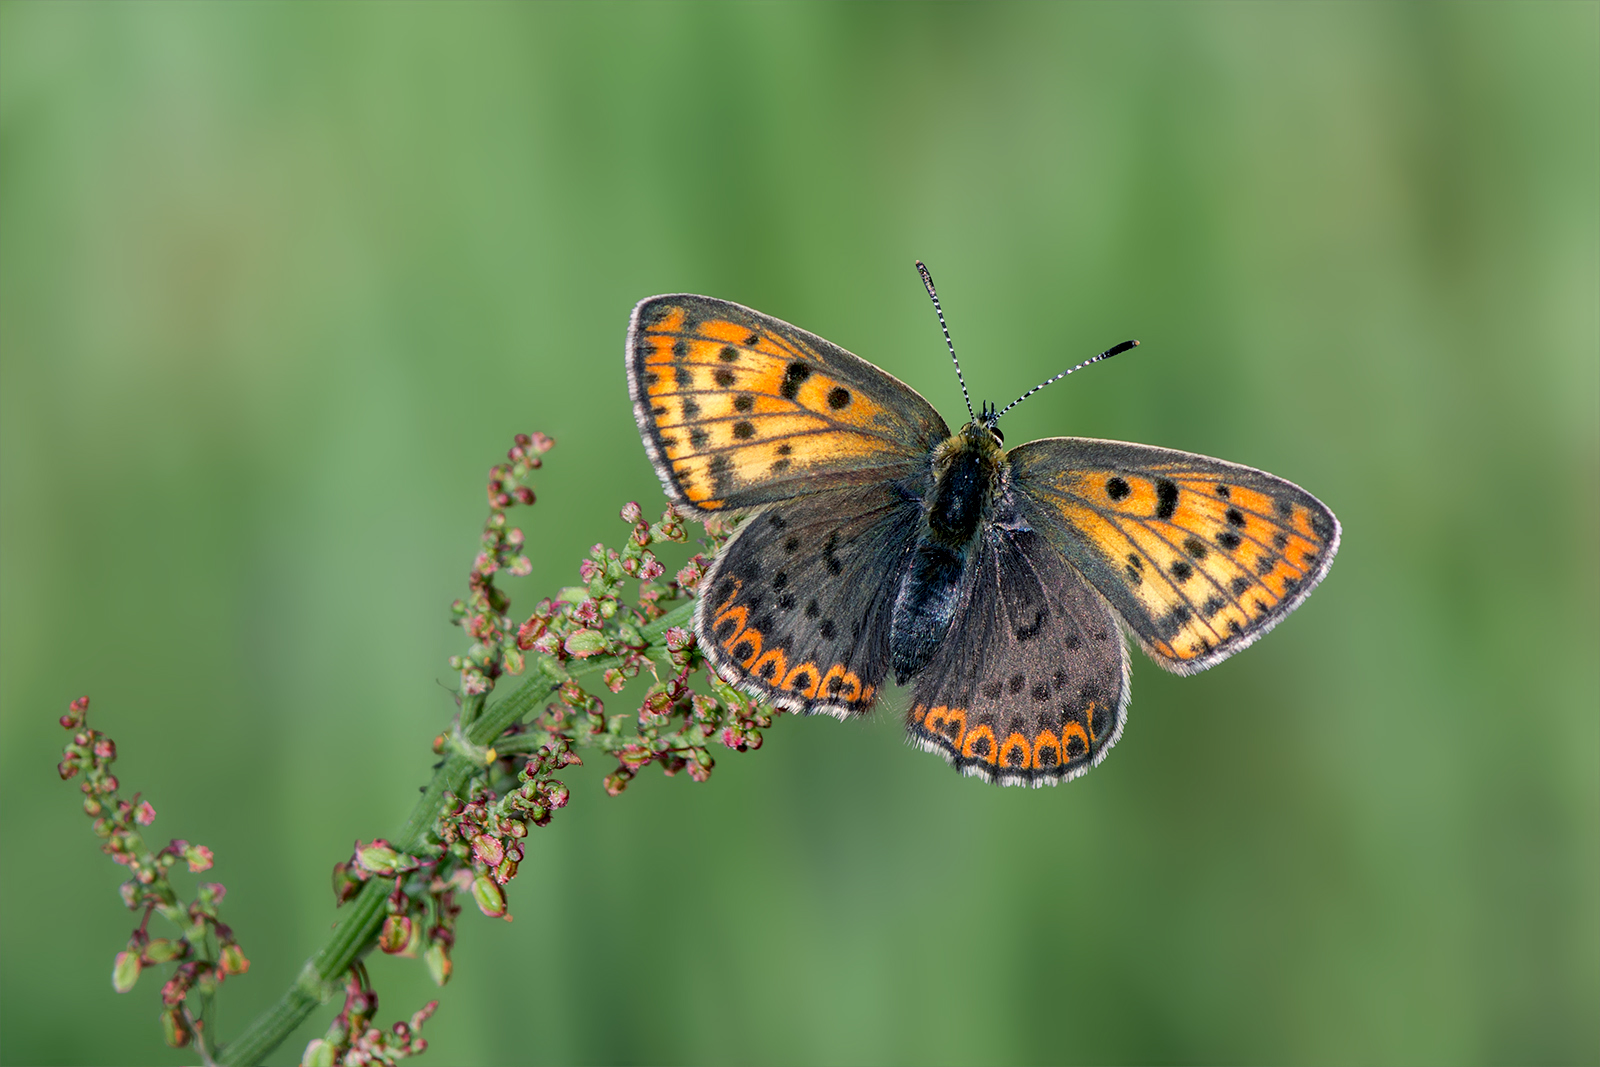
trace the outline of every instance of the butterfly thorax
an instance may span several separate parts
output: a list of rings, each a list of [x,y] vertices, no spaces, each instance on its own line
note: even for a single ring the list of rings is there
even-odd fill
[[[893,610],[890,639],[892,664],[899,680],[903,681],[926,665],[944,639],[960,605],[969,577],[968,563],[984,522],[988,519],[1000,490],[1004,451],[991,426],[974,421],[938,446],[932,454],[933,488],[926,499],[923,523],[913,550],[912,563],[901,584]]]
[[[926,531],[933,539],[950,548],[961,548],[971,540],[991,506],[998,487],[1003,451],[995,436],[979,423],[969,423],[937,448],[933,455],[934,486],[926,506]]]

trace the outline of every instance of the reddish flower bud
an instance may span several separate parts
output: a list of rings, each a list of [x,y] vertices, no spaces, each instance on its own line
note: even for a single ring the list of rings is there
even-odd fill
[[[534,492],[531,488],[524,486],[519,486],[514,491],[514,495],[517,501],[524,505],[531,505],[535,503],[536,497]]]
[[[151,825],[156,817],[156,811],[148,801],[142,801],[134,811],[134,819],[139,825],[146,826]]]
[[[213,867],[213,852],[204,845],[192,845],[184,850],[184,857],[187,861],[189,872],[196,873],[205,871]]]
[[[499,839],[486,835],[477,835],[472,842],[473,853],[477,861],[487,867],[494,867],[500,864],[504,857],[504,849]]]
[[[242,975],[249,970],[250,962],[246,957],[238,944],[230,942],[222,946],[220,954],[220,962],[223,973],[230,975]]]
[[[383,923],[378,940],[378,946],[384,953],[393,955],[404,951],[411,939],[413,930],[412,920],[406,915],[388,915]]]
[[[621,508],[620,515],[622,521],[633,524],[638,522],[642,514],[642,509],[637,502],[628,502]]]
[[[517,647],[524,650],[531,649],[535,640],[544,634],[547,628],[546,620],[538,615],[534,615],[520,626],[517,635]]]

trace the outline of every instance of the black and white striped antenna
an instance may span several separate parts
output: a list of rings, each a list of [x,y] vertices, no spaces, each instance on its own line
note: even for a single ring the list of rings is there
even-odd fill
[[[1136,340],[1128,340],[1072,367],[1030,389],[994,416],[996,420],[1018,404],[1040,390],[1080,369],[1130,350],[1140,343]]]
[[[925,288],[933,303],[951,356],[971,419],[977,422],[977,416],[973,413],[967,389],[954,349],[930,272],[919,259],[915,264],[924,284]]]

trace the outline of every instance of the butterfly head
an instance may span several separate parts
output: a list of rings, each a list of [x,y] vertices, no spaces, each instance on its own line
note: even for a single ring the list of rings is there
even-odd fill
[[[962,428],[962,435],[975,443],[985,447],[1004,446],[1004,436],[998,426],[1000,414],[993,404],[984,401],[974,419]]]
[[[997,425],[998,415],[993,406],[985,403],[976,416],[949,439],[943,451],[944,456],[964,454],[972,457],[988,475],[992,475],[997,471],[1004,453],[1004,438]]]

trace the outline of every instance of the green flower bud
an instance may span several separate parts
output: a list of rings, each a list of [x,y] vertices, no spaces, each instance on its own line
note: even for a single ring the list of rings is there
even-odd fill
[[[500,888],[488,874],[480,874],[473,881],[471,891],[475,901],[485,915],[489,917],[503,917],[507,910],[503,893]]]
[[[184,958],[188,955],[189,943],[184,940],[174,940],[163,938],[155,938],[145,948],[143,956],[153,963],[162,963]]]
[[[114,990],[119,993],[127,993],[134,988],[141,970],[141,958],[139,952],[125,951],[117,954],[114,964],[112,980]]]
[[[172,1008],[162,1013],[161,1019],[166,1043],[172,1047],[183,1047],[189,1044],[192,1035],[187,1024],[178,1008]]]
[[[592,629],[581,629],[571,634],[564,643],[564,647],[568,654],[580,658],[584,658],[604,652],[607,644],[606,637],[602,632]]]
[[[301,1061],[302,1067],[335,1067],[338,1060],[338,1051],[335,1045],[321,1038],[317,1038],[308,1043]]]
[[[437,986],[444,986],[449,980],[453,967],[444,945],[439,943],[433,943],[424,954],[424,959],[433,980]]]

